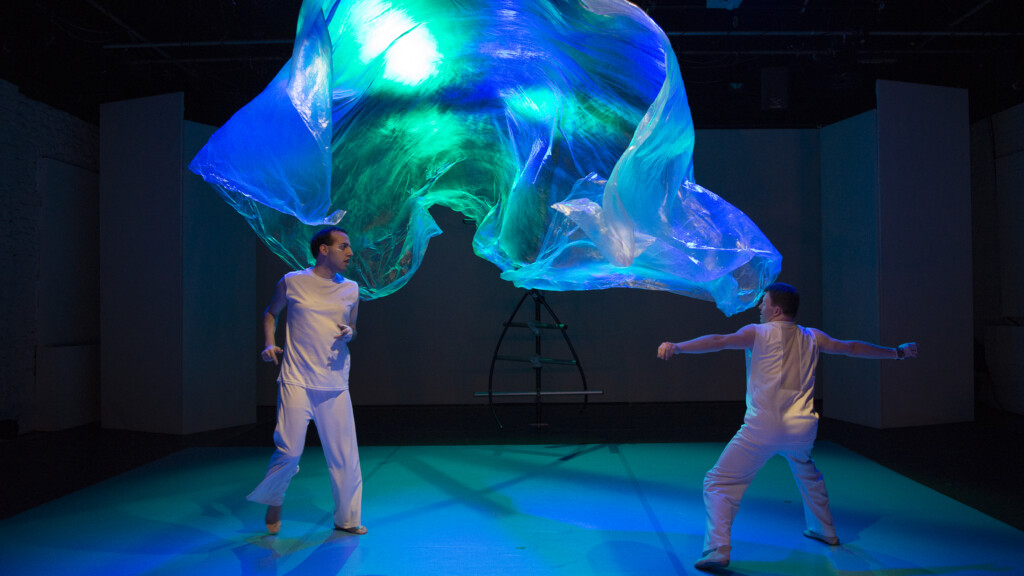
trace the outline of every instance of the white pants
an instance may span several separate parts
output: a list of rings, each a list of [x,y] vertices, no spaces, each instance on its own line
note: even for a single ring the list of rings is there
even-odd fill
[[[835,537],[835,530],[823,476],[817,469],[811,456],[813,441],[793,443],[768,444],[758,440],[742,427],[726,447],[715,465],[706,475],[703,487],[703,495],[706,511],[706,526],[704,552],[731,543],[731,527],[744,493],[756,474],[771,457],[777,454],[783,456],[788,462],[802,497],[807,528],[827,537]]]
[[[361,504],[362,480],[354,422],[349,392],[314,390],[282,383],[279,388],[277,423],[274,435],[275,451],[270,461],[265,478],[246,499],[267,505],[281,506],[291,479],[298,471],[309,421],[313,420],[316,424],[329,470],[334,504],[334,524],[341,528],[353,528],[361,525]]]

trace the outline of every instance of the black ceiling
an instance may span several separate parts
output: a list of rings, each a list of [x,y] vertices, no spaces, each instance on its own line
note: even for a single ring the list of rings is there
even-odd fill
[[[784,128],[821,126],[873,108],[876,78],[968,88],[972,121],[1024,102],[1024,21],[1014,0],[744,0],[735,10],[707,8],[708,0],[657,1],[637,2],[670,35],[682,72],[697,128]],[[184,0],[157,2],[134,0],[13,0],[5,2],[0,77],[19,86],[24,94],[92,122],[98,121],[100,103],[172,92],[185,92],[186,119],[218,126],[261,91],[289,57],[300,0]]]

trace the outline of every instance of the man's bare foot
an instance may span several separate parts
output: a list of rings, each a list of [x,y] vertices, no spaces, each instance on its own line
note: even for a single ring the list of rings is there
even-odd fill
[[[279,533],[281,526],[281,512],[282,506],[268,506],[265,517],[265,522],[268,533],[272,535]]]
[[[364,526],[360,526],[348,528],[343,528],[336,525],[334,529],[357,535],[363,535],[368,533],[368,529]]]

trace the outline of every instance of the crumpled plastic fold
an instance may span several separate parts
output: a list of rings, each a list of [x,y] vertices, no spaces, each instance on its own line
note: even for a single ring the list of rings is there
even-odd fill
[[[383,297],[403,287],[419,267],[431,237],[442,233],[428,211],[437,204],[475,221],[474,252],[498,266],[502,277],[520,287],[547,290],[585,290],[624,287],[664,290],[714,302],[727,316],[753,306],[781,270],[781,256],[751,220],[728,202],[693,182],[694,131],[680,71],[667,37],[640,8],[623,1],[485,0],[355,1],[305,0],[300,11],[292,57],[262,93],[233,116],[192,160],[189,168],[215,186],[227,202],[245,217],[259,237],[294,269],[309,266],[308,240],[322,226],[342,222],[356,251],[347,274],[360,284],[363,299]]]

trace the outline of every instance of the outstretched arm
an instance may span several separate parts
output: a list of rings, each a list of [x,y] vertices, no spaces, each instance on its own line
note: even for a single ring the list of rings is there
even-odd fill
[[[706,335],[680,343],[664,342],[659,346],[658,355],[659,359],[667,360],[676,354],[700,354],[729,349],[749,349],[753,347],[755,336],[755,329],[753,325],[747,325],[734,333],[725,335],[717,334]]]
[[[813,328],[810,330],[814,333],[819,348],[822,352],[859,358],[874,359],[892,359],[917,358],[918,346],[915,342],[901,344],[896,348],[886,347],[856,340],[843,341],[835,339],[821,331]]]

